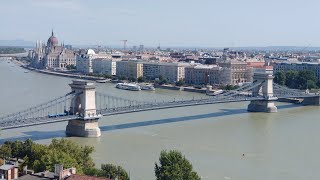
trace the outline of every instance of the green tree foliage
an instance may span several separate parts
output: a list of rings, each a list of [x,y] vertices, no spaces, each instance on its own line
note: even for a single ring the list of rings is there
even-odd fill
[[[142,76],[141,76],[137,79],[139,83],[146,81],[144,80],[146,79]]]
[[[183,156],[181,152],[173,150],[172,150],[168,152],[166,151],[162,151],[159,158],[160,164],[155,163],[155,171],[156,179],[159,180],[172,180],[170,179],[179,180],[200,180],[200,178],[197,173],[193,170],[192,164]]]
[[[136,82],[138,80],[134,77],[131,77],[127,79],[132,82]]]
[[[234,90],[239,88],[239,86],[237,85],[227,85],[223,87],[222,88],[222,89],[227,90]]]
[[[112,79],[114,77],[112,75],[108,74],[104,74],[104,76],[103,74],[104,78],[108,79]]]
[[[184,80],[180,80],[176,82],[176,86],[183,86],[185,84]]]
[[[69,70],[73,70],[76,69],[76,66],[74,65],[68,65],[65,67]]]
[[[12,150],[10,145],[8,144],[3,144],[0,149],[0,158],[5,159],[11,158],[12,156]]]
[[[93,159],[89,156],[94,150],[94,148],[89,146],[81,146],[71,141],[66,139],[62,139],[58,140],[57,139],[53,139],[50,145],[44,145],[35,143],[31,140],[10,142],[5,142],[1,147],[0,152],[0,157],[7,158],[17,158],[25,160],[23,165],[26,165],[30,168],[37,172],[48,170],[53,172],[55,164],[62,164],[66,168],[76,167],[78,173],[82,173],[84,168],[90,168],[94,166]]]
[[[314,81],[310,80],[308,80],[307,83],[307,88],[310,89],[315,89],[319,88],[319,84],[318,86]]]
[[[14,47],[0,47],[0,54],[9,54],[22,53],[26,52],[24,48]]]
[[[297,88],[300,89],[304,89],[317,88],[316,86],[317,78],[315,72],[311,71],[299,71],[298,73],[298,77],[296,78],[297,80],[296,84],[298,84]],[[309,84],[314,86],[312,87],[307,86],[310,85]]]
[[[129,79],[125,76],[119,76],[118,79],[121,80],[126,80]]]
[[[103,177],[107,177],[108,178],[113,179],[117,177],[118,179],[125,180],[129,180],[129,176],[127,172],[120,166],[118,166],[111,164],[102,164],[101,167],[101,169],[91,168],[87,168],[84,170],[84,174],[91,176]]]
[[[84,168],[84,171],[83,172],[85,175],[92,176],[102,177],[102,170],[92,167],[90,168]]]
[[[289,71],[285,73],[283,72],[277,72],[275,75],[275,80],[274,78],[275,83],[282,85],[285,85],[290,88],[297,89],[307,89],[318,88],[317,83],[317,78],[315,72],[311,71]]]
[[[161,85],[166,84],[168,83],[168,79],[164,78],[161,74],[159,77],[159,78],[160,79],[155,82]]]
[[[113,179],[117,177],[119,178],[117,179],[125,180],[129,180],[129,176],[127,172],[120,166],[116,166],[111,164],[102,164],[101,167],[102,174],[99,176],[103,175],[103,177],[107,177]]]
[[[282,70],[281,72],[277,72],[275,75],[274,80],[274,82],[280,85],[285,85],[286,81],[286,75]]]

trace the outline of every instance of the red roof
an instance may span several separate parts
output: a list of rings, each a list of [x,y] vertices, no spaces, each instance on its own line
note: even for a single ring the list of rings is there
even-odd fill
[[[111,180],[113,179],[105,178],[104,178],[92,176],[80,175],[74,174],[66,178],[68,180]]]

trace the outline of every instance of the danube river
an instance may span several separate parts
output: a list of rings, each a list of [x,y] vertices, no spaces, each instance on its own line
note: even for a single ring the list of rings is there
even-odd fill
[[[182,151],[192,163],[196,171],[201,175],[202,179],[268,180],[305,180],[320,179],[320,154],[320,107],[308,107],[277,103],[279,112],[274,114],[260,113],[250,113],[246,111],[247,103],[230,103],[226,104],[208,105],[142,112],[104,117],[100,121],[102,136],[98,138],[86,138],[70,137],[71,140],[84,145],[90,145],[95,147],[95,151],[92,156],[98,168],[103,163],[111,163],[123,166],[129,172],[133,180],[150,180],[155,179],[154,172],[154,164],[158,159],[160,151],[166,149],[174,149]],[[24,73],[24,69],[6,61],[0,61],[0,114],[3,115],[30,107],[62,95],[71,91],[68,85],[72,79],[41,74],[34,72]],[[49,143],[51,139],[65,137],[64,131],[66,126],[66,122],[51,124],[1,131],[0,141],[31,138],[40,143]],[[162,99],[167,98],[187,98],[204,96],[199,94],[166,90],[132,92],[116,89],[113,84],[98,84],[98,91],[117,96],[140,100],[154,98]]]

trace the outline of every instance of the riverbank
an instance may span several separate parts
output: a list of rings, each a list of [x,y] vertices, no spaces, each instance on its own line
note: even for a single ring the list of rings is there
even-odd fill
[[[96,77],[84,75],[67,73],[53,71],[41,69],[38,69],[31,67],[24,63],[20,61],[16,60],[12,60],[15,64],[25,69],[36,72],[46,74],[64,77],[81,79],[92,80],[94,81],[103,79],[100,77]],[[205,88],[198,89],[193,87],[183,87],[168,85],[155,85],[154,87],[156,88],[172,90],[186,91],[189,92],[201,93],[203,94],[207,92],[207,89]],[[213,93],[215,91],[210,91],[210,93]]]
[[[209,93],[213,93],[218,90],[209,90],[208,92],[207,88],[200,88],[200,89],[189,86],[185,87],[184,86],[178,87],[180,86],[166,85],[156,85],[153,87],[162,89],[175,90],[182,91],[191,92],[204,94]]]
[[[248,113],[246,109],[248,104],[244,102],[197,106],[192,106],[172,109],[149,111],[103,117],[99,120],[102,136],[97,138],[66,137],[65,130],[68,122],[55,123],[1,131],[0,141],[32,139],[38,143],[45,144],[50,144],[52,139],[65,137],[76,143],[95,147],[92,157],[98,169],[101,164],[110,163],[119,165],[131,172],[131,178],[145,180],[154,179],[154,164],[158,159],[161,150],[179,150],[188,157],[196,171],[206,180],[216,179],[261,180],[279,179],[283,180],[302,179],[307,176],[310,180],[319,178],[318,168],[320,144],[314,139],[320,135],[320,122],[317,118],[320,114],[320,107],[300,106],[284,103],[276,102],[279,111],[275,113]],[[0,96],[1,102],[0,107],[2,115],[13,113],[59,97],[63,94],[70,92],[70,79],[57,76],[48,76],[38,73],[24,73],[25,70],[4,61],[0,61],[0,80],[3,84]],[[204,94],[181,91],[171,91],[159,88],[155,92],[145,91],[136,92],[117,90],[112,83],[100,84],[96,83],[98,92],[104,92],[114,96],[140,101],[151,99],[162,99],[166,101],[174,98],[178,99],[204,98]]]
[[[100,80],[103,78],[98,77],[94,77],[85,75],[75,74],[59,72],[48,70],[42,69],[38,69],[28,66],[30,65],[25,64],[20,61],[14,60],[12,60],[15,64],[25,69],[36,72],[44,74],[52,75],[57,76],[71,78],[82,79],[96,81],[96,80]]]

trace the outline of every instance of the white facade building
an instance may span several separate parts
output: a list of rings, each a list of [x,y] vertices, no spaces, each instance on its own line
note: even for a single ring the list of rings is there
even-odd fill
[[[143,63],[139,61],[133,60],[128,60],[126,61],[117,61],[116,64],[116,75],[120,77],[121,76],[123,76],[129,78],[138,78],[143,76]]]
[[[102,74],[112,75],[112,76],[116,75],[116,60],[108,59],[97,58],[97,59],[92,60],[92,65],[93,73]]]
[[[143,74],[145,78],[149,79],[153,79],[158,78],[161,76],[165,79],[172,83],[172,82],[176,82],[180,80],[184,80],[185,76],[185,67],[187,67],[191,65],[188,63],[167,63],[149,62],[145,62],[143,68]]]
[[[99,58],[111,58],[111,54],[101,53],[96,54],[93,49],[89,49],[85,52],[87,53],[80,53],[76,58],[76,67],[77,71],[88,74],[94,72],[93,67],[93,60]]]
[[[185,81],[187,84],[198,85],[204,85],[211,84],[209,85],[223,84],[225,83],[222,77],[220,76],[225,76],[227,75],[223,74],[223,68],[216,65],[195,65],[197,66],[193,66],[187,67],[185,69]]]

